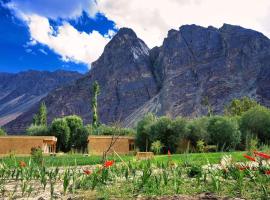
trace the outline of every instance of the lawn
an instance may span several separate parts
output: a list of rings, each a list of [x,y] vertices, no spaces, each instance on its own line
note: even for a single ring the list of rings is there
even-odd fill
[[[233,159],[236,161],[242,161],[244,160],[243,156],[243,152],[217,152],[213,153],[200,153],[178,154],[173,154],[170,156],[173,161],[178,164],[187,164],[189,163],[201,165],[210,163],[213,164],[218,163],[223,156],[228,154],[232,155]],[[101,164],[101,156],[91,155],[92,156],[87,156],[80,154],[63,154],[65,155],[51,156],[44,156],[44,161],[46,166],[74,166],[90,165]],[[19,157],[10,156],[6,157],[0,158],[0,162],[3,162],[10,166],[14,166],[18,161],[23,161],[27,163],[29,162],[30,157]],[[153,162],[168,162],[168,155],[159,155],[154,157]],[[135,159],[135,157],[130,155],[120,156],[126,162],[130,161]],[[110,160],[114,160],[117,162],[121,161],[119,157],[115,156],[111,156],[107,158]]]

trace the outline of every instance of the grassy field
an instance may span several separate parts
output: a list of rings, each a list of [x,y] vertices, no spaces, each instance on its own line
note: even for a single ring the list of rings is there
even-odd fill
[[[181,164],[187,164],[189,163],[201,165],[209,163],[214,164],[219,162],[223,155],[231,155],[235,161],[242,161],[244,160],[243,156],[243,152],[216,152],[214,153],[200,153],[178,154],[174,154],[170,156],[172,160],[176,163]],[[63,166],[88,165],[101,164],[101,156],[87,156],[80,154],[65,154],[63,155],[59,155],[54,157],[52,156],[44,156],[44,161],[46,166]],[[5,163],[10,166],[14,166],[18,161],[22,161],[29,162],[30,157],[20,157],[8,156],[6,157],[0,158],[0,162]],[[159,155],[154,157],[153,162],[168,162],[168,155]],[[130,161],[135,159],[135,156],[127,155],[120,157],[126,162]],[[116,160],[114,161],[119,162],[122,160],[116,156],[111,156],[107,159],[112,160]]]

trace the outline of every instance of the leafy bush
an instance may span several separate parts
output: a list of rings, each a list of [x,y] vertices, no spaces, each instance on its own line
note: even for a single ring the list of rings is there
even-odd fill
[[[199,118],[189,121],[187,125],[187,130],[186,137],[191,143],[195,148],[199,140],[203,140],[206,143],[210,142],[209,141],[209,135],[207,129],[209,117],[201,117],[203,118]]]
[[[134,135],[135,133],[136,132],[132,129],[127,128],[123,128],[115,126],[99,125],[101,126],[99,126],[95,128],[92,125],[92,134],[95,135],[122,135],[120,136],[129,135]],[[90,127],[90,125],[88,125],[88,130]]]
[[[34,147],[32,148],[31,149],[31,156],[34,162],[38,164],[43,164],[43,152],[41,148],[42,147]]]
[[[211,141],[211,143],[218,146],[219,150],[224,149],[224,150],[228,150],[231,148],[235,148],[240,142],[241,138],[241,134],[238,128],[238,124],[236,120],[233,118],[219,116],[215,116],[210,118],[207,130],[210,135]]]
[[[6,134],[5,130],[4,129],[0,127],[0,136],[5,136]]]
[[[269,143],[270,139],[270,110],[265,107],[261,106],[256,106],[243,114],[241,118],[240,126],[240,130],[242,131],[243,136],[243,140],[245,140],[250,134],[252,138],[257,137],[258,137],[259,141],[265,143]]]
[[[154,142],[151,144],[151,151],[152,151],[156,154],[160,154],[162,147],[163,149],[163,144],[158,140]]]
[[[170,152],[175,153],[178,145],[179,143],[180,138],[184,136],[186,131],[185,129],[186,127],[186,122],[183,118],[178,118],[174,121],[167,117],[161,117],[157,119],[157,121],[150,126],[150,131],[151,141],[159,140],[164,144],[163,153],[168,152],[166,151],[170,150]]]
[[[70,129],[67,122],[65,118],[58,118],[54,119],[51,125],[50,131],[52,135],[57,137],[57,149],[62,151],[67,152],[69,149],[70,133]]]
[[[234,116],[241,115],[245,112],[254,107],[258,105],[259,105],[256,101],[251,99],[252,98],[246,97],[244,97],[240,99],[233,99],[230,104],[226,107],[225,108],[224,113],[228,115]]]
[[[78,128],[76,131],[76,139],[73,140],[74,149],[75,148],[79,150],[84,151],[87,147],[88,142],[87,141],[88,137],[90,134],[89,128],[81,126],[83,127]]]
[[[155,123],[156,119],[156,116],[151,113],[149,113],[143,117],[141,121],[138,122],[137,127],[137,132],[135,142],[136,146],[138,147],[140,151],[148,151],[150,146],[150,129],[152,124]]]
[[[84,143],[82,142],[87,141],[87,137],[81,137],[81,135],[83,127],[83,121],[79,116],[75,115],[71,115],[64,118],[65,119],[70,130],[70,137],[68,146],[69,150],[72,146],[76,148],[82,148],[79,146],[77,146],[79,144]],[[76,141],[78,140],[85,140],[83,141]],[[76,143],[77,145],[75,145]]]
[[[34,136],[42,136],[49,135],[49,128],[48,130],[47,126],[41,125],[35,125],[33,124],[29,127],[28,127],[26,131],[27,135]]]

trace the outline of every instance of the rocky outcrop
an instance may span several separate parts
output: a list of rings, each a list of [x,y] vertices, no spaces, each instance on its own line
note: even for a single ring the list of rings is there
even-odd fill
[[[99,114],[100,118],[103,123],[119,123],[138,108],[150,99],[157,93],[157,89],[155,81],[152,75],[149,54],[149,49],[142,40],[141,41],[131,29],[124,28],[119,30],[118,34],[113,38],[105,48],[103,53],[97,61],[92,64],[92,68],[89,73],[82,78],[78,80],[73,84],[59,88],[47,95],[43,100],[46,104],[48,109],[48,121],[51,121],[54,117],[75,114],[82,116],[86,124],[91,121],[91,88],[94,81],[98,82],[101,89],[101,93],[98,97]],[[14,130],[14,126],[18,126],[18,124],[29,125],[30,120],[39,107],[36,106],[26,113],[4,127],[8,130]],[[16,128],[17,132],[23,132],[23,127]]]
[[[28,110],[34,105],[38,102],[44,97],[51,91],[57,87],[61,86],[81,77],[83,76],[77,72],[73,72],[63,71],[59,70],[54,72],[41,71],[37,71],[29,70],[31,71],[21,72],[16,74],[6,73],[0,73],[0,126],[1,126],[13,120]]]
[[[224,24],[220,29],[211,27],[206,28],[194,25],[186,25],[177,30],[170,30],[162,45],[150,50],[136,35],[131,29],[124,28],[120,30],[105,48],[104,52],[98,60],[92,64],[92,68],[89,73],[74,84],[58,88],[43,99],[47,104],[49,112],[49,121],[55,117],[73,114],[82,116],[86,124],[90,122],[91,116],[90,103],[92,82],[97,80],[101,87],[101,93],[98,98],[100,120],[106,124],[120,122],[125,126],[134,126],[139,119],[147,112],[152,112],[158,115],[162,115],[194,117],[207,114],[207,107],[211,106],[215,113],[222,113],[225,105],[234,98],[249,96],[257,100],[266,106],[270,106],[270,40],[259,32],[232,25]],[[37,108],[33,108],[28,112],[6,126],[11,128],[21,120],[27,124]]]

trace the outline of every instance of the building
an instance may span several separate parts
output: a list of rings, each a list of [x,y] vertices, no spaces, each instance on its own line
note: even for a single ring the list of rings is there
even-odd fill
[[[109,148],[110,144],[112,146],[110,151],[109,154],[113,153],[114,151],[119,154],[130,154],[134,153],[134,148],[135,138],[130,136],[93,136],[93,135],[88,137],[88,153],[94,155],[102,155],[104,151],[105,151]]]
[[[26,155],[31,153],[31,149],[34,147],[40,147],[43,151],[43,153],[47,154],[56,152],[56,146],[57,138],[53,136],[0,136],[0,155],[14,153],[20,155]]]

